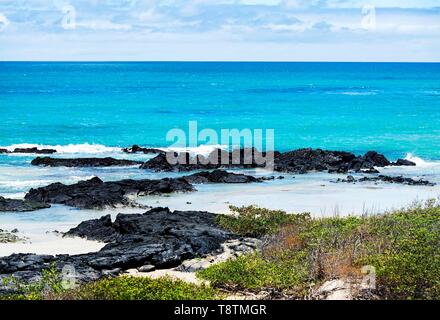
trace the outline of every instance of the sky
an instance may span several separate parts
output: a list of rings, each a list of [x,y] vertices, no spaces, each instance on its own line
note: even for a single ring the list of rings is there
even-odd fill
[[[440,62],[440,0],[233,0],[29,0],[0,0],[0,60],[53,61],[282,61],[381,61]]]

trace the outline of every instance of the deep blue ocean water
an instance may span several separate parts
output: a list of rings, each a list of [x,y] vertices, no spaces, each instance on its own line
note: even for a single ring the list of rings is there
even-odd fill
[[[0,147],[23,143],[52,145],[81,144],[85,143],[109,146],[125,146],[137,144],[159,147],[168,146],[165,138],[167,131],[173,128],[187,129],[189,120],[197,121],[200,128],[226,129],[261,128],[275,129],[275,149],[283,150],[305,147],[316,147],[351,151],[359,153],[373,149],[395,158],[411,153],[425,159],[440,160],[440,64],[393,63],[163,63],[22,63],[2,62],[0,66]],[[15,157],[8,157],[5,161],[14,161]]]

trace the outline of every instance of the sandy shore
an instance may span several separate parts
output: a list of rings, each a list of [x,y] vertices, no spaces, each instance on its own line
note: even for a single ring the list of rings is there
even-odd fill
[[[331,182],[338,177],[325,177],[321,182],[308,175],[287,181],[288,178],[276,183],[255,184],[244,186],[233,185],[226,188],[222,185],[198,186],[198,192],[189,194],[179,194],[171,196],[159,196],[143,198],[139,202],[147,205],[168,207],[173,210],[200,210],[218,213],[229,213],[229,206],[256,205],[272,209],[280,209],[291,213],[310,212],[314,217],[340,215],[346,215],[375,214],[409,205],[415,201],[419,201],[440,197],[440,186],[429,187],[421,186],[410,186],[390,184],[377,184],[372,183],[356,184],[335,183]]]
[[[345,215],[375,214],[409,205],[415,201],[419,201],[440,197],[440,187],[438,175],[438,167],[423,170],[423,174],[420,174],[420,168],[391,168],[383,170],[384,174],[396,175],[400,174],[416,178],[424,178],[438,183],[433,187],[366,183],[350,184],[333,182],[339,178],[343,178],[347,176],[322,173],[312,173],[304,175],[286,175],[285,179],[251,184],[218,184],[196,185],[198,192],[175,194],[164,196],[151,196],[138,198],[138,202],[153,207],[168,207],[172,210],[196,210],[220,213],[229,213],[229,206],[256,205],[272,209],[281,209],[291,213],[310,212],[314,217]],[[49,209],[25,213],[0,213],[0,228],[6,230],[19,229],[18,236],[27,238],[26,242],[0,244],[0,257],[16,253],[59,254],[79,254],[100,250],[104,244],[80,239],[67,239],[53,231],[64,232],[76,226],[83,221],[101,217],[110,213],[113,218],[119,213],[143,213],[146,209],[80,210],[56,205]],[[260,172],[249,172],[253,174],[263,174]]]

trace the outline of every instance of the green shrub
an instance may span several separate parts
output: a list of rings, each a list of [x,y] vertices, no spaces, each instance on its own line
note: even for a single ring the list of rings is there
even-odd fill
[[[240,256],[236,259],[232,259],[222,263],[214,265],[205,270],[199,271],[198,276],[202,278],[210,281],[213,286],[230,289],[239,290],[251,289],[251,290],[271,288],[278,289],[286,289],[299,288],[305,280],[307,276],[306,270],[301,263],[301,257],[290,257],[290,259],[281,260],[281,264],[266,259],[259,254],[250,254],[248,255]]]
[[[3,285],[9,287],[12,291],[16,292],[15,294],[1,297],[2,299],[9,300],[39,300],[43,299],[48,295],[59,294],[63,292],[65,287],[62,278],[55,265],[51,265],[51,267],[47,269],[42,270],[41,277],[38,281],[27,283],[13,277],[7,278],[3,280]]]
[[[5,284],[18,293],[5,296],[0,296],[0,300],[207,300],[218,299],[222,297],[217,290],[207,285],[197,285],[184,282],[180,280],[175,280],[168,278],[151,279],[146,277],[135,277],[125,276],[103,279],[98,281],[85,284],[75,288],[69,288],[63,283],[61,275],[54,266],[50,268],[42,271],[41,279],[32,283],[25,283],[14,278],[5,279]]]
[[[232,208],[237,214],[232,217],[226,216],[219,218],[219,222],[226,228],[241,235],[267,236],[261,253],[243,256],[211,267],[197,274],[202,278],[210,280],[214,286],[257,290],[273,287],[289,290],[296,290],[334,278],[351,278],[362,277],[361,266],[370,265],[376,268],[377,294],[384,298],[393,299],[440,299],[440,205],[431,201],[424,204],[418,204],[406,209],[375,216],[351,217],[339,217],[311,219],[309,215],[287,215],[281,211],[273,211],[254,207]]]
[[[363,260],[367,263],[376,267],[378,289],[386,296],[398,299],[440,299],[440,207],[433,202],[429,202],[425,205],[417,205],[405,210],[401,210],[388,214],[369,219],[369,227],[371,234],[375,235],[375,241],[366,244],[370,250],[370,254]]]
[[[211,300],[220,297],[218,291],[207,285],[203,285],[199,286],[194,284],[187,283],[180,280],[174,280],[169,278],[151,279],[147,277],[141,277],[121,276],[121,277],[105,279],[87,284],[77,289],[66,292],[57,298],[65,299],[84,300]]]
[[[280,210],[271,210],[252,206],[240,207],[230,206],[230,210],[232,211],[233,215],[219,215],[217,219],[218,224],[224,228],[238,235],[252,237],[259,237],[264,235],[276,233],[282,225],[289,223],[296,223],[300,220],[306,220],[310,219],[310,214],[294,215],[290,215],[285,212]]]

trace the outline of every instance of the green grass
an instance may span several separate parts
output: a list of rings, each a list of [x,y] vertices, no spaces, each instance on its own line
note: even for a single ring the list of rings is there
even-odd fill
[[[211,300],[221,297],[218,291],[207,285],[203,285],[199,286],[194,284],[187,283],[180,280],[175,280],[168,278],[151,279],[146,277],[137,277],[124,276],[110,279],[105,279],[85,285],[77,289],[66,292],[59,297],[64,299],[87,300]]]
[[[281,226],[291,222],[294,223],[300,223],[304,220],[310,220],[310,215],[306,214],[296,215],[287,215],[286,212],[279,210],[272,210],[261,208],[254,206],[240,207],[230,206],[230,210],[232,211],[233,215],[219,215],[217,218],[217,223],[226,229],[238,235],[250,237],[260,237],[264,235],[272,234],[277,232]]]
[[[211,285],[230,290],[257,290],[269,288],[278,289],[287,289],[304,290],[301,285],[305,282],[307,275],[307,271],[302,264],[300,257],[292,257],[276,262],[265,259],[261,254],[257,253],[238,257],[239,258],[232,260],[232,259],[222,263],[214,265],[207,269],[203,270],[198,273],[200,277],[211,281]]]
[[[243,235],[255,235],[266,236],[266,243],[261,253],[248,255],[213,266],[198,273],[199,277],[210,281],[216,287],[255,290],[271,288],[295,292],[304,292],[304,288],[330,279],[341,278],[362,278],[361,268],[366,265],[373,266],[376,271],[377,294],[382,298],[397,299],[440,299],[440,206],[432,201],[381,215],[366,217],[340,217],[312,219],[307,214],[297,215],[288,215],[284,212],[267,210],[254,207],[232,208],[236,214],[232,217],[221,217],[218,222],[225,228]]]
[[[11,278],[6,281],[17,294],[6,296],[0,296],[0,300],[206,300],[221,299],[222,297],[218,290],[208,285],[197,285],[165,277],[157,279],[152,279],[145,277],[122,276],[114,278],[106,278],[98,281],[85,284],[74,288],[67,286],[63,281],[60,274],[54,266],[42,272],[42,276],[40,280],[29,284],[25,284],[13,278]]]

